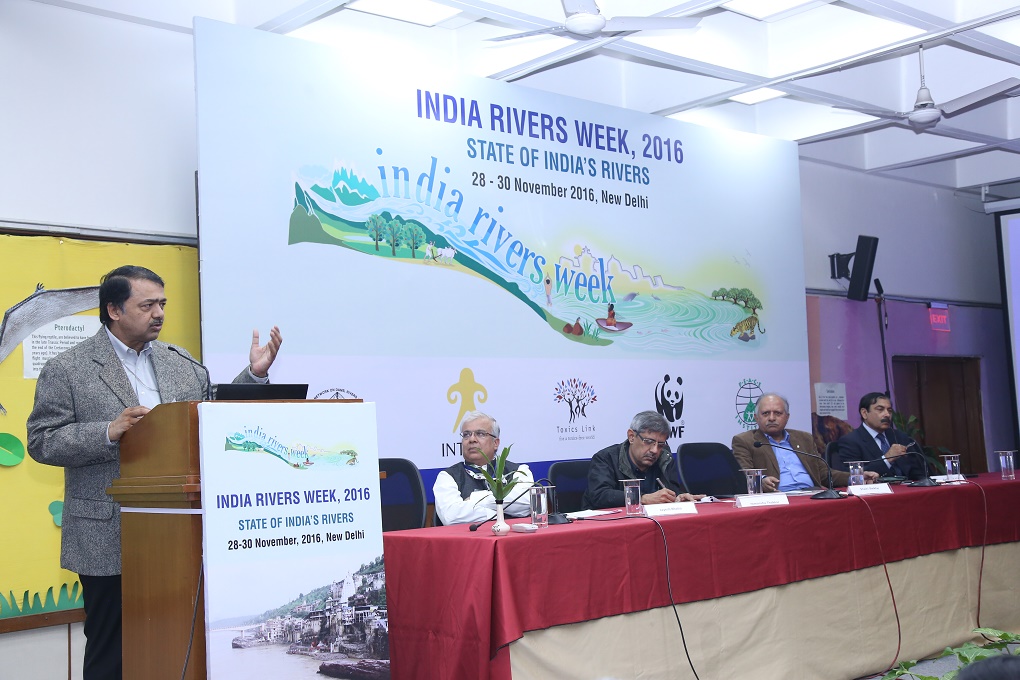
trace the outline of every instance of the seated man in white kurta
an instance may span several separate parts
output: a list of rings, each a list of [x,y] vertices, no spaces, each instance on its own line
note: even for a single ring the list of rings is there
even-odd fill
[[[461,420],[462,454],[464,460],[439,473],[433,488],[436,516],[440,523],[447,525],[485,521],[494,518],[496,513],[495,498],[479,468],[487,467],[491,476],[493,471],[491,464],[495,459],[499,450],[499,426],[495,419],[479,411],[470,411]],[[504,469],[504,476],[508,481],[514,479],[518,480],[504,503],[504,515],[511,517],[523,517],[530,514],[528,491],[534,481],[530,470],[526,464],[519,465],[507,460]]]

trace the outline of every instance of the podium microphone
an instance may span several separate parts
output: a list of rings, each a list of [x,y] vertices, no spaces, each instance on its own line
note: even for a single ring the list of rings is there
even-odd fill
[[[826,466],[828,473],[828,488],[811,496],[812,499],[820,500],[835,499],[840,499],[844,497],[833,489],[832,476],[832,468],[822,456],[810,452],[797,450],[789,447],[776,444],[769,444],[772,446],[793,452],[797,454],[801,454],[816,458],[822,461]],[[753,444],[755,448],[760,448],[766,444],[760,441],[755,441]]]
[[[927,460],[916,441],[911,439],[909,444],[905,447],[907,452],[919,456],[922,468],[923,474],[921,479],[912,482],[907,486],[916,487],[930,487],[939,485],[935,481],[931,479],[928,473],[928,469]],[[918,451],[910,451],[911,446],[917,447]]]
[[[208,369],[203,364],[192,358],[186,353],[180,349],[172,345],[167,345],[168,349],[187,361],[199,367],[205,373],[207,381],[206,388],[206,400],[211,401],[213,400],[211,378]]]
[[[495,515],[487,519],[474,523],[469,526],[469,531],[475,532],[483,525],[488,522],[492,521],[496,519]]]

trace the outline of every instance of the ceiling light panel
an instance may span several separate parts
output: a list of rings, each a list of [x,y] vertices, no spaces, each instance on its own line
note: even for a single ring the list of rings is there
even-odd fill
[[[732,0],[722,5],[726,9],[760,21],[774,21],[827,4],[833,0]]]
[[[765,87],[729,97],[730,100],[747,105],[753,105],[773,99],[786,96],[786,93],[782,91]]]

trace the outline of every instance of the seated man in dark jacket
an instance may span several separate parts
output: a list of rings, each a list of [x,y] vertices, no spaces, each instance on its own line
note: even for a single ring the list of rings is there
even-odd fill
[[[627,433],[627,440],[601,450],[593,456],[588,478],[588,486],[582,499],[582,508],[587,509],[615,508],[625,506],[622,479],[641,479],[641,504],[650,504],[697,500],[702,497],[686,493],[679,479],[677,467],[672,458],[667,442],[670,430],[668,421],[661,415],[653,411],[644,411],[634,416]]]
[[[908,452],[907,447],[913,444],[915,452],[919,448],[906,434],[893,428],[891,402],[883,393],[871,392],[860,399],[859,410],[863,425],[837,440],[837,455],[832,464],[834,469],[847,471],[849,461],[866,461],[865,470],[876,472],[882,476],[904,476],[916,480],[928,475],[921,457]]]

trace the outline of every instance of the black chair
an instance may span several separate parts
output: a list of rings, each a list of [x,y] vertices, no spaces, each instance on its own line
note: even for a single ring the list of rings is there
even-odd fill
[[[589,458],[584,460],[560,461],[552,463],[549,469],[549,480],[556,488],[557,505],[560,513],[576,512],[582,510],[582,497],[587,488],[588,473],[591,462]]]
[[[384,532],[397,530],[423,528],[426,521],[426,499],[424,486],[417,466],[409,460],[401,458],[379,458],[379,471],[385,473],[385,477],[380,479],[382,522]]]
[[[720,443],[709,442],[705,443],[685,443],[680,445],[678,455],[681,479],[689,493],[704,494],[718,496],[727,496],[747,493],[746,479],[729,447]]]
[[[826,444],[825,453],[825,461],[829,466],[830,468],[837,469],[836,465],[838,453],[838,449],[837,442],[830,442]]]

